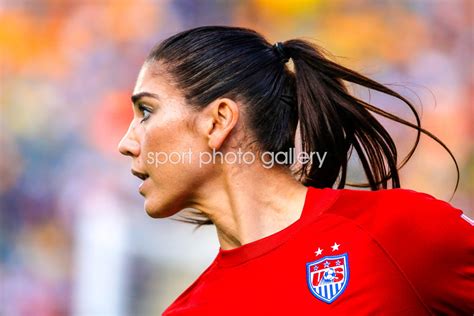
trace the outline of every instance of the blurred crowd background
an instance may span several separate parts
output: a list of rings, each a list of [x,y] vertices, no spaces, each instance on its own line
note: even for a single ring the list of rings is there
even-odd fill
[[[473,36],[473,1],[449,0],[400,1],[364,0],[294,0],[290,1],[254,0],[233,1],[189,0],[144,1],[140,0],[0,0],[0,281],[0,315],[158,315],[200,274],[216,255],[219,246],[212,226],[193,231],[193,226],[170,220],[155,220],[147,217],[137,187],[140,181],[130,175],[130,160],[118,154],[116,147],[132,116],[129,98],[140,67],[150,48],[159,41],[179,31],[196,26],[213,24],[247,26],[261,32],[272,42],[301,37],[315,41],[333,54],[335,60],[392,87],[413,102],[421,115],[423,126],[439,137],[452,151],[460,165],[461,177],[457,193],[450,199],[456,183],[455,166],[447,153],[435,142],[424,136],[416,154],[401,172],[402,187],[425,192],[444,200],[472,215],[474,183]],[[413,121],[407,106],[388,97],[354,88],[355,92],[383,108]],[[405,126],[382,120],[399,144],[402,158],[413,143],[415,133]],[[352,178],[361,178],[360,169],[354,168]]]

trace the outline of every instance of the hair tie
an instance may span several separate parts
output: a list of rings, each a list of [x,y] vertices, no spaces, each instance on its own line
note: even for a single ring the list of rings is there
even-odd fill
[[[290,57],[288,53],[286,51],[282,43],[280,42],[278,42],[273,45],[273,48],[283,63],[285,63],[289,61]]]

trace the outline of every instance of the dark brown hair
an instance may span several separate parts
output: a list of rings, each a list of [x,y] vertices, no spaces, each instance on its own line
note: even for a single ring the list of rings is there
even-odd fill
[[[459,181],[459,168],[454,156],[446,145],[430,132],[422,128],[416,109],[409,101],[398,93],[381,84],[330,60],[323,53],[323,49],[305,40],[295,39],[286,41],[277,49],[258,33],[247,28],[220,26],[205,26],[184,31],[164,40],[151,51],[146,61],[163,63],[188,102],[198,108],[203,108],[219,97],[239,98],[244,101],[247,127],[255,137],[259,150],[274,152],[284,152],[295,146],[295,135],[299,124],[303,152],[328,152],[323,167],[310,163],[302,165],[294,174],[306,186],[324,188],[352,186],[369,188],[373,190],[386,189],[391,181],[391,188],[400,188],[399,169],[404,166],[413,154],[419,142],[421,133],[428,135],[446,149],[455,162],[457,173],[456,191]],[[416,120],[415,124],[376,107],[350,94],[346,86],[346,81],[390,95],[404,102],[411,110]],[[397,166],[397,148],[392,138],[371,112],[413,128],[417,131],[415,143],[405,158]],[[348,161],[355,148],[367,178],[368,183],[346,183]],[[190,212],[194,216],[184,217],[183,221],[203,225],[213,223],[198,212]],[[293,71],[284,63],[287,57],[293,61]]]

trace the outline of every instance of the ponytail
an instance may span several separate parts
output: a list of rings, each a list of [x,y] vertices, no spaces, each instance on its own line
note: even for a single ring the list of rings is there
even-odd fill
[[[456,191],[459,181],[459,167],[451,151],[435,136],[421,127],[419,116],[411,103],[399,94],[379,83],[331,61],[325,57],[319,47],[303,40],[292,40],[272,46],[262,35],[250,29],[226,26],[203,26],[179,33],[165,40],[152,49],[146,62],[162,62],[189,104],[195,109],[202,109],[218,98],[224,96],[241,100],[245,106],[245,127],[253,137],[249,145],[256,144],[256,149],[262,152],[287,152],[295,147],[295,137],[299,123],[303,151],[310,154],[317,153],[326,155],[322,166],[310,162],[304,163],[295,171],[295,175],[304,185],[322,188],[353,186],[374,190],[401,187],[398,170],[410,159],[419,143],[421,133],[428,135],[446,149],[455,162],[457,173]],[[416,121],[412,123],[374,106],[350,94],[345,85],[347,81],[394,97],[404,102],[412,111]],[[391,136],[372,114],[374,113],[417,130],[415,144],[401,163],[397,166],[397,148]],[[354,148],[357,153],[367,178],[367,183],[346,183],[348,163]],[[206,216],[197,211],[182,220],[199,225],[213,224]],[[294,72],[284,65],[289,59],[293,60]],[[290,162],[285,167],[292,167]]]
[[[320,168],[315,164],[303,164],[297,172],[303,184],[320,188],[331,187],[338,181],[337,187],[342,189],[346,185],[356,187],[370,187],[371,190],[386,189],[390,180],[392,189],[401,187],[398,171],[410,159],[419,143],[421,133],[426,134],[440,144],[449,153],[455,164],[457,172],[457,180],[453,195],[459,184],[459,168],[455,158],[447,146],[435,136],[421,127],[419,116],[413,105],[405,98],[389,88],[354,71],[332,62],[323,55],[317,46],[302,40],[290,40],[284,43],[284,49],[294,62],[295,89],[303,152],[327,152],[324,168]],[[390,95],[403,101],[411,110],[416,120],[414,124],[352,96],[344,85],[344,81],[353,83]],[[375,113],[415,129],[417,133],[414,145],[398,167],[397,165],[397,147],[387,131],[370,112]],[[352,153],[355,148],[369,183],[346,183],[348,161]]]

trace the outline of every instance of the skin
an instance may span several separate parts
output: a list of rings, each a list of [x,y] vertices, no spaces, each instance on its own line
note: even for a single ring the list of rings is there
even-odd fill
[[[134,89],[133,95],[150,93],[159,97],[145,96],[135,102],[133,106],[134,117],[118,148],[121,153],[132,158],[132,170],[149,176],[138,189],[145,199],[144,208],[151,217],[162,218],[171,216],[186,208],[194,208],[207,215],[215,224],[221,249],[229,250],[260,239],[275,233],[289,226],[300,218],[303,207],[307,189],[293,177],[288,169],[280,167],[264,168],[257,160],[254,164],[220,163],[199,165],[199,152],[210,152],[214,149],[224,152],[236,151],[246,136],[245,131],[244,115],[240,102],[226,98],[217,99],[201,110],[197,110],[188,105],[181,92],[172,83],[172,78],[164,71],[164,67],[158,63],[152,65],[146,63],[141,70]],[[188,152],[192,150],[192,159],[178,164],[166,163],[156,165],[147,159],[150,152]],[[151,113],[143,111],[143,107],[149,109]]]

